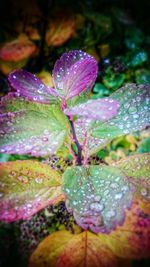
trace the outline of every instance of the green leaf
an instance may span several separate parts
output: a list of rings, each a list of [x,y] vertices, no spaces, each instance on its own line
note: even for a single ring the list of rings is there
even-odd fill
[[[47,165],[36,161],[30,160],[23,161],[19,161],[3,163],[0,164],[0,175],[1,179],[0,184],[1,185],[0,196],[1,200],[0,205],[0,220],[4,220],[8,222],[15,221],[21,219],[27,219],[40,210],[50,204],[55,203],[62,199],[63,195],[61,191],[61,178],[59,174]]]
[[[117,225],[123,223],[125,214],[125,210],[130,207],[132,200],[132,187],[128,182],[127,177],[119,170],[115,168],[110,166],[101,165],[99,166],[90,166],[82,167],[78,166],[69,168],[67,168],[63,176],[63,184],[64,182],[63,191],[65,192],[67,199],[66,204],[69,211],[73,211],[74,216],[77,223],[84,229],[90,229],[94,232],[109,232],[114,229],[115,229]]]
[[[130,133],[139,130],[141,130],[150,124],[150,111],[149,107],[150,101],[150,87],[147,85],[141,85],[137,86],[134,84],[128,84],[123,87],[111,95],[111,98],[119,101],[120,105],[120,109],[117,115],[113,118],[104,123],[96,122],[95,125],[92,125],[92,136],[100,139],[103,147],[106,144],[111,140],[116,137]]]
[[[48,105],[44,104],[35,103],[28,101],[26,101],[21,98],[11,94],[3,98],[1,107],[2,113],[0,116],[1,125],[1,129],[0,152],[4,153],[17,154],[27,154],[29,153],[34,156],[45,156],[50,154],[54,154],[62,145],[66,137],[67,140],[67,135],[70,130],[68,121],[66,117],[61,110],[60,106],[55,104]]]
[[[137,192],[139,193],[141,197],[145,198],[145,199],[150,201],[150,153],[146,153],[142,154],[139,154],[130,156],[123,160],[119,161],[119,162],[114,164],[114,166],[115,166],[125,173],[129,178],[128,179],[135,187]]]
[[[140,143],[140,144],[137,151],[139,153],[143,153],[150,152],[150,137],[149,137],[145,139]]]

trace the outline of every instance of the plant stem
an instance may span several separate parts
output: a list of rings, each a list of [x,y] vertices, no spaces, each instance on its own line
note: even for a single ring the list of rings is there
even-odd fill
[[[76,164],[81,166],[82,164],[82,147],[79,142],[76,135],[74,124],[72,119],[71,116],[67,116],[69,120],[71,127],[73,138],[74,142],[76,145],[78,150]]]

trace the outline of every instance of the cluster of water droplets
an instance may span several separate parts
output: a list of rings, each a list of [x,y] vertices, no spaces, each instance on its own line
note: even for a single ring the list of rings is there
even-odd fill
[[[32,74],[24,70],[17,70],[10,74],[8,78],[11,85],[18,93],[26,99],[29,100],[45,103],[50,103],[50,101],[52,97],[48,91],[48,89],[47,87],[39,78]]]
[[[43,156],[55,153],[62,143],[66,132],[64,128],[60,132],[61,124],[65,129],[63,122],[58,123],[57,118],[59,114],[53,111],[52,106],[50,110],[51,111],[42,109],[39,105],[35,104],[25,105],[23,99],[19,97],[18,99],[15,95],[12,99],[12,104],[10,104],[15,106],[19,111],[5,113],[0,115],[1,128],[0,133],[0,153],[9,153],[24,154],[29,153],[35,156]],[[6,96],[3,101],[4,105],[9,105],[9,100]],[[53,115],[53,118],[49,118],[50,111]],[[20,107],[17,107],[18,102]],[[55,130],[51,130],[52,127]]]
[[[72,210],[76,221],[82,228],[86,229],[90,228],[94,232],[109,232],[117,227],[116,226],[123,223],[125,215],[125,210],[130,207],[132,200],[133,189],[128,183],[126,179],[122,173],[112,168],[109,170],[110,167],[105,166],[101,167],[97,166],[87,167],[87,170],[83,169],[83,167],[77,167],[68,171],[64,175],[64,191],[67,195],[67,199],[66,204],[69,211]],[[70,178],[71,181],[67,180]]]
[[[78,88],[78,85],[81,85],[82,81],[82,77],[77,77],[78,70],[79,70],[82,65],[82,61],[85,60],[89,60],[89,59],[93,60],[95,59],[91,56],[82,51],[78,50],[74,50],[63,54],[60,59],[56,61],[53,72],[53,79],[56,87],[60,94],[61,94],[65,93],[60,91],[62,91],[69,90],[73,80],[79,80],[75,83],[75,87],[77,88],[72,88],[72,90],[74,90]],[[86,79],[82,82],[86,83]],[[89,79],[89,77],[87,77],[88,81]],[[82,73],[79,74],[82,75]],[[92,73],[92,68],[91,71]]]
[[[10,222],[21,219],[26,219],[31,217],[35,213],[51,202],[52,196],[57,196],[56,187],[50,185],[49,179],[56,181],[55,173],[53,173],[46,175],[46,169],[41,166],[40,163],[36,162],[31,165],[32,163],[29,165],[28,161],[20,166],[20,162],[16,162],[16,166],[11,162],[6,164],[6,168],[3,165],[0,170],[1,180],[1,185],[0,196],[1,200],[0,209],[0,219],[5,221]],[[4,173],[3,168],[5,168],[5,172]]]
[[[118,113],[116,117],[114,117],[109,123],[108,121],[108,125],[117,127],[122,134],[127,134],[134,131],[141,130],[145,127],[150,124],[150,88],[147,86],[137,86],[134,84],[127,84],[122,88],[115,92],[112,96],[113,99],[119,100],[121,106]],[[106,136],[107,138],[107,133]]]
[[[123,161],[120,164],[120,166],[118,162],[118,167],[124,171],[129,177],[129,181],[135,186],[137,192],[144,198],[149,201],[150,199],[150,155],[148,154],[139,154],[141,155],[132,156]]]
[[[89,100],[86,102],[73,107],[65,110],[65,112],[70,115],[78,115],[82,117],[88,118],[90,119],[103,121],[107,120],[116,114],[119,107],[119,103],[116,101],[110,98],[103,98],[105,99]]]

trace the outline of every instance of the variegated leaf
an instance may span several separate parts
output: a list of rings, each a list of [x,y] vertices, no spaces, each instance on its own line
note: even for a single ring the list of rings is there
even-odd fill
[[[23,161],[19,161],[3,163],[0,163],[0,176],[1,178],[0,183],[1,187],[0,192],[0,196],[1,200],[0,205],[0,219],[5,221],[10,222],[21,219],[27,219],[40,210],[50,204],[55,203],[63,198],[61,191],[61,178],[59,174],[55,171],[51,169],[48,165],[36,161],[30,160],[25,160]]]
[[[21,98],[11,94],[12,95],[7,96],[2,99],[2,107],[1,105],[2,114],[0,114],[1,129],[0,134],[1,137],[0,142],[0,153],[19,154],[30,154],[34,156],[45,156],[50,154],[54,154],[62,145],[70,130],[68,121],[66,117],[63,113],[58,105],[47,105],[29,102]]]
[[[141,85],[137,86],[134,84],[127,84],[122,88],[118,90],[109,97],[116,100],[120,103],[120,107],[116,116],[113,118],[105,122],[95,121],[85,118],[76,119],[75,124],[78,140],[79,138],[80,143],[84,143],[84,153],[89,155],[94,153],[98,151],[102,147],[103,147],[108,143],[114,138],[123,135],[139,130],[141,130],[150,124],[150,87],[147,85]],[[87,134],[86,142],[85,144],[84,140]]]
[[[137,86],[134,84],[127,84],[122,88],[117,91],[111,95],[111,98],[117,100],[120,104],[120,108],[118,113],[115,117],[108,121],[103,123],[99,123],[94,127],[92,132],[92,136],[97,137],[101,139],[105,139],[105,143],[107,143],[109,139],[113,139],[113,138],[139,130],[141,130],[147,126],[150,125],[150,86],[148,85],[141,85]]]
[[[60,231],[54,233],[50,235],[42,241],[34,252],[31,256],[29,266],[30,267],[78,267],[76,266],[83,267],[120,267],[119,262],[117,258],[111,251],[105,243],[100,240],[98,236],[88,231],[85,231],[79,234],[74,235],[67,231]]]
[[[99,166],[92,166],[80,167],[80,166],[68,168],[63,175],[64,183],[63,189],[67,198],[66,203],[68,210],[73,212],[76,222],[84,229],[91,229],[94,233],[103,232],[109,232],[124,222],[125,214],[125,210],[131,206],[132,200],[133,189],[126,177],[121,171],[113,167],[103,165]]]
[[[139,154],[130,156],[125,159],[113,164],[115,166],[125,173],[129,178],[128,178],[130,182],[134,184],[135,188],[136,188],[138,193],[144,198],[149,201],[150,201],[150,153],[146,153],[142,154]]]

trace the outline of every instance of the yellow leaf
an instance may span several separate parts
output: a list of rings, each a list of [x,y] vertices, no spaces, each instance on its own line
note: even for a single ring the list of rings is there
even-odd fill
[[[67,231],[60,231],[52,234],[43,240],[39,245],[32,255],[30,259],[29,267],[88,267],[115,267],[119,266],[117,258],[113,254],[109,248],[100,240],[98,236],[88,231],[85,231],[79,234],[74,235]]]

